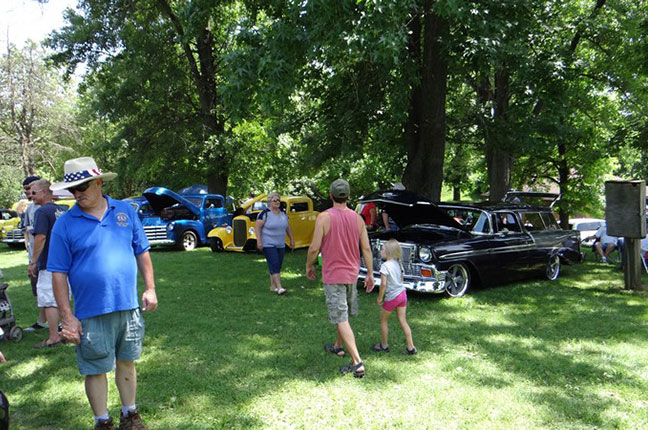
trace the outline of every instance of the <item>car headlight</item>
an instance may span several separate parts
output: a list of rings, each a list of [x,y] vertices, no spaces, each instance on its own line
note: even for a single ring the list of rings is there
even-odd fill
[[[229,225],[225,230],[228,235],[231,234],[232,234],[232,229]]]
[[[418,257],[421,261],[425,263],[429,263],[432,259],[432,253],[430,248],[426,246],[420,246],[418,250]]]
[[[248,230],[248,235],[253,236],[251,235],[255,235],[255,231],[254,227],[250,227]]]
[[[169,230],[170,231],[174,229],[175,225],[173,222],[171,224],[170,222],[167,226],[167,230]]]
[[[381,247],[380,241],[376,240],[373,240],[371,243],[372,250],[374,255],[380,255]]]

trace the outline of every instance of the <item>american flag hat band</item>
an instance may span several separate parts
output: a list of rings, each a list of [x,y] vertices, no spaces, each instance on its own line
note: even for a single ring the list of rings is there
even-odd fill
[[[99,169],[94,159],[90,157],[81,157],[79,158],[67,160],[64,165],[64,173],[62,182],[55,183],[50,186],[50,189],[54,191],[64,189],[68,189],[89,181],[96,179],[109,180],[114,179],[118,174],[110,172],[105,172]]]
[[[101,169],[94,169],[68,173],[64,174],[64,182],[68,183],[71,182],[75,182],[80,180],[89,178],[101,175],[102,173]]]

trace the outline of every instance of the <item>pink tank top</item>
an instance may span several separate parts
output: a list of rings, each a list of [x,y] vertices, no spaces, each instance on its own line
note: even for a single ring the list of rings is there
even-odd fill
[[[358,224],[358,215],[351,209],[342,210],[330,207],[327,211],[330,216],[330,231],[323,236],[321,249],[322,257],[322,280],[324,284],[354,284],[358,276],[360,265],[360,234]]]

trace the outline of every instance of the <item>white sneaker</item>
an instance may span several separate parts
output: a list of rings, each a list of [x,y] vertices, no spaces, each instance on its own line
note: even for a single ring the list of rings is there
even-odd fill
[[[43,325],[43,324],[37,321],[32,325],[23,329],[24,332],[34,332],[41,329],[47,329],[48,327],[47,323]]]

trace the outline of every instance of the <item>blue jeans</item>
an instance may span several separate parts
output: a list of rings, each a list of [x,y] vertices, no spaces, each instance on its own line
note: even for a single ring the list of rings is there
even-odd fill
[[[285,247],[280,248],[274,247],[263,247],[263,252],[266,258],[267,263],[270,274],[271,275],[280,273],[282,265],[285,252]]]

